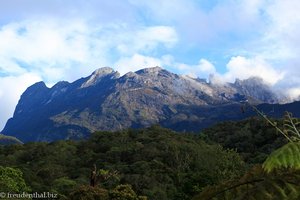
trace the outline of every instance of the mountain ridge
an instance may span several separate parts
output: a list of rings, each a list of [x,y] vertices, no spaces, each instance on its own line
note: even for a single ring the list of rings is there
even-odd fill
[[[223,117],[225,109],[229,114],[233,108],[239,112],[240,101],[247,99],[253,103],[278,103],[279,99],[266,84],[254,78],[233,83],[215,84],[185,76],[175,74],[159,67],[147,68],[128,73],[122,76],[116,71],[108,67],[95,70],[90,76],[81,78],[71,83],[62,81],[49,88],[42,82],[35,83],[23,93],[16,107],[13,117],[9,119],[2,132],[3,134],[15,136],[24,141],[51,141],[61,139],[77,139],[89,136],[92,132],[100,130],[117,130],[127,128],[138,128],[158,124],[175,129],[176,123],[183,127],[179,130],[197,130],[195,126],[203,127],[221,119],[237,119],[241,116],[237,113]],[[190,124],[190,128],[185,126],[183,122]]]

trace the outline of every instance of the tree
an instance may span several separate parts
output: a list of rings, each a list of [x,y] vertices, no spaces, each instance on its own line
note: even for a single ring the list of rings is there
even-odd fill
[[[1,192],[26,192],[30,191],[30,189],[26,184],[23,178],[23,174],[21,170],[12,168],[10,167],[4,167],[0,166],[0,184]]]
[[[108,191],[105,189],[101,188],[97,186],[94,187],[90,186],[82,185],[74,190],[74,191],[70,193],[69,198],[69,199],[74,200],[109,200]]]
[[[74,180],[72,180],[67,177],[61,177],[63,178],[59,178],[53,181],[53,185],[52,190],[53,188],[54,192],[59,194],[60,198],[61,199],[65,198],[66,200],[66,196],[65,195],[70,193],[77,184]]]
[[[148,199],[144,196],[137,196],[137,195],[132,188],[132,186],[127,184],[125,185],[119,185],[114,189],[109,192],[110,199],[113,200],[146,200]]]
[[[209,186],[205,188],[205,190],[193,198],[195,200],[215,199],[216,200],[220,199],[224,200],[241,199],[256,199],[277,200],[284,199],[295,200],[300,199],[300,137],[299,130],[300,121],[292,116],[290,113],[286,113],[283,128],[279,128],[277,124],[268,119],[267,116],[262,113],[254,107],[258,114],[260,115],[288,140],[290,142],[270,154],[262,166],[259,165],[254,167],[241,178],[239,180],[223,182],[224,183],[214,186]]]

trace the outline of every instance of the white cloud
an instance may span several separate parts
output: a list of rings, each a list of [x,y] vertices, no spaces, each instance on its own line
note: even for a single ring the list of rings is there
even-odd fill
[[[270,28],[277,33],[274,34],[293,35],[296,33],[294,31],[299,29],[298,25],[300,24],[300,15],[299,17],[300,2],[297,0],[288,0],[284,1],[276,0],[268,6],[266,10],[271,20]],[[288,40],[291,39],[296,39],[294,38],[284,38]],[[267,34],[271,34],[273,33],[269,33]]]
[[[174,46],[178,40],[177,34],[174,28],[166,26],[154,26],[150,27],[144,27],[139,30],[130,30],[114,37],[114,41],[116,41],[117,46],[117,50],[122,54],[126,55],[130,55],[139,52],[143,52],[147,53],[151,52],[161,45],[166,48],[169,48]]]
[[[258,18],[261,22],[261,26],[257,26],[257,31],[261,33],[259,36],[253,37],[252,41],[246,41],[246,45],[235,48],[234,55],[242,55],[249,58],[254,58],[258,57],[266,63],[263,65],[268,65],[274,77],[275,77],[274,71],[279,72],[285,72],[284,77],[277,82],[276,87],[286,88],[299,86],[300,82],[298,77],[300,76],[299,64],[300,62],[299,56],[300,52],[300,18],[299,14],[300,5],[300,1],[296,0],[288,0],[284,1],[278,0],[273,0],[271,1],[261,1],[261,3],[255,4],[252,6],[259,12]],[[263,78],[268,79],[272,82],[276,82],[276,78],[270,79],[270,75],[264,72]],[[246,2],[252,2],[251,0]]]
[[[100,56],[91,58],[91,56],[98,53],[89,50],[95,38],[89,38],[89,29],[84,22],[79,21],[75,21],[69,24],[65,25],[55,21],[21,21],[23,22],[7,24],[0,29],[0,50],[1,70],[2,73],[15,74],[21,74],[26,71],[38,73],[47,81],[58,80],[65,78],[69,80],[75,77],[65,77],[67,71],[74,67],[83,67],[84,64],[93,64],[97,61],[105,62],[105,58]],[[97,45],[97,50],[105,56],[104,52],[100,51],[106,44],[98,42]],[[92,71],[91,66],[89,71]]]
[[[231,58],[227,65],[227,72],[222,76],[228,81],[233,81],[237,78],[242,79],[246,79],[253,76],[260,77],[265,80],[267,84],[268,83],[272,85],[276,84],[277,82],[284,78],[285,72],[281,71],[275,69],[263,59],[258,57],[252,58],[246,58],[241,56],[237,56]]]
[[[261,20],[261,7],[262,9],[266,1],[258,0],[245,0],[211,1],[207,1],[190,0],[192,1],[178,0],[152,1],[140,0],[131,0],[130,2],[139,8],[144,10],[145,17],[160,23],[176,26],[177,30],[183,37],[181,42],[187,42],[191,45],[195,43],[202,46],[204,45],[209,48],[214,45],[223,44],[229,45],[237,41],[229,39],[233,36],[239,41],[244,38],[249,38],[251,34],[259,34],[263,25],[263,20]],[[211,8],[207,9],[201,4],[211,4]]]
[[[143,52],[156,54],[155,53],[159,48],[167,49],[175,45],[178,39],[177,34],[174,28],[166,26],[130,26],[120,23],[103,24],[97,25],[84,20],[64,20],[58,21],[54,19],[44,19],[42,20],[25,20],[0,26],[0,67],[1,85],[5,84],[6,90],[2,87],[1,93],[5,94],[5,98],[9,96],[8,101],[4,99],[4,95],[0,96],[1,105],[8,109],[1,113],[2,118],[7,118],[12,115],[13,109],[21,93],[29,84],[34,83],[35,77],[29,82],[27,82],[28,74],[36,74],[49,85],[61,80],[73,81],[83,76],[87,76],[97,68],[105,66],[113,66],[112,64],[116,63],[115,69],[123,73],[144,67],[162,65],[161,59],[156,58],[149,56],[144,56]],[[16,83],[22,84],[21,89],[15,90],[16,84],[8,84],[19,78],[21,80]],[[122,45],[122,50],[118,49],[118,45]]]
[[[208,78],[210,74],[215,74],[216,72],[215,66],[212,63],[205,59],[200,59],[197,65],[190,65],[183,63],[175,62],[173,59],[171,64],[170,62],[169,64],[170,68],[172,68],[179,72],[179,73],[191,76],[192,77]]]
[[[216,72],[216,70],[213,64],[207,60],[205,59],[201,59],[199,62],[199,64],[196,68],[196,70],[200,72],[200,73],[202,72],[206,74],[211,74]]]
[[[256,49],[252,49],[252,51],[257,52],[266,58],[276,60],[285,60],[295,58],[297,58],[300,51],[299,42],[300,44],[299,34],[300,36],[300,18],[299,14],[300,5],[300,1],[296,0],[287,0],[285,1],[277,0],[266,3],[263,9],[265,18],[265,26],[261,29],[263,29],[264,33],[258,41],[253,45],[256,45]]]
[[[293,100],[300,100],[300,87],[295,87],[297,88],[292,88],[288,89],[286,93],[287,93],[288,97],[289,97]]]
[[[145,10],[144,14],[146,18],[175,27],[180,36],[179,47],[184,49],[193,46],[207,52],[214,51],[214,56],[232,58],[229,62],[227,69],[226,78],[231,81],[238,76],[247,77],[250,75],[257,75],[267,80],[271,85],[280,82],[280,87],[286,87],[292,85],[296,86],[300,84],[297,80],[300,75],[299,65],[300,61],[299,57],[300,51],[300,15],[298,14],[300,9],[300,0],[288,0],[284,1],[280,0],[239,0],[217,1],[202,1],[166,0],[159,4],[155,1],[143,1],[130,0],[137,7]],[[241,60],[235,59],[239,54],[246,59],[248,64]],[[181,71],[190,67],[180,64]],[[209,8],[203,8],[202,3],[210,4]],[[239,68],[240,64],[249,66],[251,68]],[[260,69],[262,73],[255,71]],[[242,61],[239,65],[238,61]],[[188,70],[188,74],[192,70]],[[289,83],[293,80],[293,84]]]
[[[165,26],[136,27],[133,29],[121,24],[112,24],[105,26],[93,26],[84,21],[57,22],[52,20],[46,21],[24,21],[17,23],[7,24],[0,29],[0,69],[2,74],[21,74],[30,71],[40,73],[44,80],[51,82],[61,80],[73,80],[81,76],[87,75],[96,68],[109,65],[115,62],[111,56],[129,57],[140,52],[152,52],[157,50],[161,46],[164,48],[169,48],[176,44],[177,40],[177,35],[175,29]],[[114,49],[118,50],[112,56]],[[67,72],[71,70],[71,73]]]
[[[49,1],[38,2],[34,0],[12,0],[1,2],[0,13],[0,76],[16,79],[26,74],[36,74],[49,84],[61,80],[71,81],[83,76],[88,76],[96,67],[111,66],[123,74],[129,71],[135,71],[143,67],[160,66],[172,69],[175,73],[186,74],[202,77],[208,77],[210,73],[232,82],[236,78],[247,78],[251,76],[260,76],[270,84],[284,88],[294,88],[289,92],[294,96],[298,93],[300,72],[299,68],[300,40],[300,1],[296,0],[230,0],[226,1],[170,0],[159,1],[137,0],[125,0],[103,1],[91,0],[87,2],[81,0]],[[229,58],[224,75],[218,74],[220,70],[218,60],[222,57]],[[205,58],[206,54],[217,63],[218,68]],[[2,98],[6,96],[4,90],[0,90],[0,101],[5,102]],[[180,59],[184,54],[190,64],[183,63]],[[208,2],[210,8],[204,8],[202,2]],[[20,96],[20,91],[16,90],[16,96]],[[5,101],[10,108],[12,103]]]
[[[142,55],[138,54],[135,54],[131,57],[124,57],[122,58],[113,65],[117,67],[115,68],[120,72],[121,76],[130,71],[134,72],[142,68],[154,67],[159,66],[163,66],[163,60],[156,58]]]
[[[9,117],[12,117],[13,112],[18,101],[20,97],[21,93],[23,93],[28,86],[32,85],[32,84],[41,80],[41,77],[36,74],[32,73],[28,73],[18,76],[12,76],[4,77],[0,78],[0,100],[1,110],[0,125],[0,129],[1,131]]]

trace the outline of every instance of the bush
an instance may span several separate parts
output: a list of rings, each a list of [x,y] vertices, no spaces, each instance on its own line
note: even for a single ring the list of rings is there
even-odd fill
[[[69,195],[69,199],[72,200],[109,200],[108,190],[98,187],[94,187],[88,186],[82,185],[84,186],[81,186],[76,189]]]

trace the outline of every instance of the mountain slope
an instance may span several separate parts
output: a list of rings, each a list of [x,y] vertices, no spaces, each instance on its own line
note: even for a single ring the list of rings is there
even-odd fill
[[[16,138],[11,136],[7,136],[2,134],[0,134],[0,145],[4,145],[17,144],[22,144],[22,142]]]
[[[153,124],[158,124],[182,131],[196,131],[222,120],[229,120],[240,119],[244,117],[240,112],[240,101],[246,98],[255,103],[263,103],[278,102],[277,96],[260,80],[253,78],[231,84],[220,84],[208,83],[202,80],[175,74],[158,67],[142,69],[136,72],[130,72],[121,77],[119,73],[107,67],[98,69],[89,76],[78,80],[72,83],[60,82],[49,89],[42,81],[31,86],[22,94],[13,116],[7,123],[2,133],[18,137],[23,141],[51,141],[61,139],[76,139],[86,137],[91,133],[97,130],[117,130],[127,128],[147,127]]]

